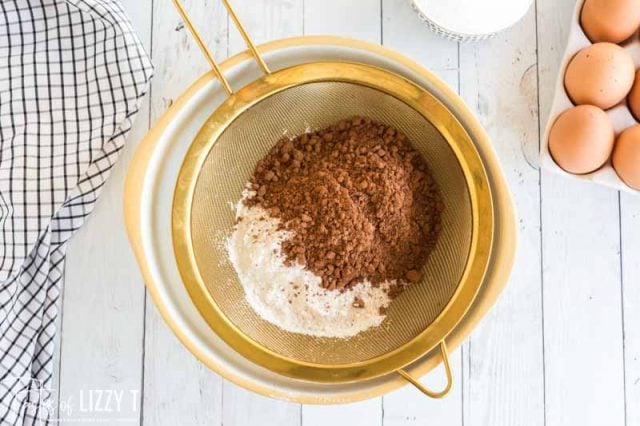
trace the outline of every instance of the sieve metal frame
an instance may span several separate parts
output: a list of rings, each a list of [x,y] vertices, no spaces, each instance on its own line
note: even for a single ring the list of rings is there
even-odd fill
[[[172,218],[172,233],[177,265],[187,291],[203,318],[222,339],[244,357],[274,372],[302,380],[331,383],[359,381],[397,372],[429,396],[436,397],[444,396],[452,386],[445,339],[461,320],[471,305],[482,283],[491,252],[494,227],[492,197],[487,174],[478,152],[466,131],[451,112],[434,96],[416,84],[394,73],[368,65],[344,62],[319,62],[291,67],[271,74],[227,3],[223,0],[255,57],[266,75],[234,93],[189,21],[178,0],[174,0],[188,27],[212,64],[214,73],[218,76],[229,96],[208,119],[192,143],[180,169],[174,195]],[[452,298],[431,325],[409,342],[383,355],[356,363],[328,365],[298,361],[280,355],[259,344],[240,331],[223,313],[210,295],[199,273],[191,241],[190,216],[194,190],[201,168],[211,149],[225,129],[247,109],[270,96],[294,86],[317,82],[343,82],[362,85],[382,91],[406,103],[434,125],[444,138],[456,156],[467,182],[473,215],[471,244],[466,268]],[[448,376],[448,386],[443,392],[430,392],[401,369],[428,353],[439,344]]]
[[[455,117],[433,96],[408,80],[384,70],[361,64],[325,62],[295,66],[264,77],[250,84],[228,98],[210,117],[194,140],[188,151],[180,170],[174,195],[172,226],[175,253],[179,269],[186,287],[194,302],[209,325],[232,347],[249,359],[272,370],[295,378],[326,382],[361,380],[386,374],[412,362],[438,345],[455,326],[465,313],[481,284],[489,257],[493,231],[493,209],[486,171],[470,138]],[[291,360],[273,352],[244,335],[224,314],[210,295],[199,272],[192,246],[191,225],[190,220],[194,189],[203,164],[214,144],[229,125],[245,111],[269,96],[297,85],[317,82],[343,82],[363,85],[389,94],[406,103],[430,121],[445,138],[458,160],[467,182],[473,214],[470,253],[462,278],[450,302],[432,324],[412,341],[385,355],[358,363],[330,366]],[[389,363],[391,358],[398,359]]]

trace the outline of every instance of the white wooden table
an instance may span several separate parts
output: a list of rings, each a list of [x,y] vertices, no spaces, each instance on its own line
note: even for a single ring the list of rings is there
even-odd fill
[[[488,129],[504,168],[519,211],[520,247],[511,281],[498,303],[453,358],[456,382],[452,395],[443,401],[429,401],[410,387],[373,400],[346,406],[303,406],[257,396],[226,382],[198,362],[172,335],[147,295],[125,235],[122,216],[122,193],[125,169],[138,140],[187,85],[207,69],[207,64],[181,24],[169,0],[125,0],[125,7],[155,63],[156,73],[149,96],[125,151],[88,222],[70,243],[66,268],[59,377],[60,401],[72,403],[94,389],[119,390],[129,393],[117,414],[100,413],[151,426],[200,425],[405,425],[611,425],[640,425],[640,198],[539,171],[536,164],[539,138],[546,121],[559,62],[567,34],[574,0],[540,0],[516,27],[485,43],[459,44],[435,37],[419,20],[405,0],[234,0],[236,10],[257,42],[289,36],[319,33],[350,36],[384,44],[422,63],[455,87]],[[229,28],[228,17],[218,0],[193,0],[184,2],[219,59],[244,49],[240,36]],[[430,377],[427,382],[438,384],[442,377]]]

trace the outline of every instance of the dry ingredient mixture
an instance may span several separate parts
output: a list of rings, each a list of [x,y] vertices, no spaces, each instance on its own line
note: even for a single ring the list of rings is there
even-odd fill
[[[421,271],[441,229],[440,218],[443,207],[438,190],[421,155],[413,148],[405,136],[394,129],[366,118],[354,117],[318,131],[280,140],[257,166],[236,212],[237,225],[228,243],[230,258],[238,273],[250,304],[262,317],[286,330],[318,336],[347,337],[381,323],[390,301],[408,285],[422,280]]]

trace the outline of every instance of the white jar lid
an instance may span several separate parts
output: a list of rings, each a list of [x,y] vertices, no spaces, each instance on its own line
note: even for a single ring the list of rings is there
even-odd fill
[[[412,0],[414,7],[420,14],[437,31],[461,40],[466,38],[473,39],[484,38],[510,27],[522,18],[526,13],[534,0]]]

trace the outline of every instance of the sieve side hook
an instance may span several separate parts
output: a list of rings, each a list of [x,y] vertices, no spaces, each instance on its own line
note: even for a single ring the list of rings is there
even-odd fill
[[[424,394],[432,398],[439,399],[445,397],[450,391],[452,389],[453,381],[452,373],[449,360],[448,350],[444,339],[440,344],[440,350],[445,370],[447,381],[446,387],[441,391],[436,392],[429,389],[420,383],[418,380],[402,369],[396,370],[401,376]]]
[[[184,7],[181,0],[172,0],[185,25],[188,29],[196,42],[201,51],[211,66],[214,73],[222,85],[224,89],[229,96],[233,94],[233,90],[222,72],[213,55],[202,39],[199,33],[193,24]],[[236,26],[256,61],[263,72],[267,75],[272,74],[253,42],[228,1],[229,0],[222,0],[222,2]]]

